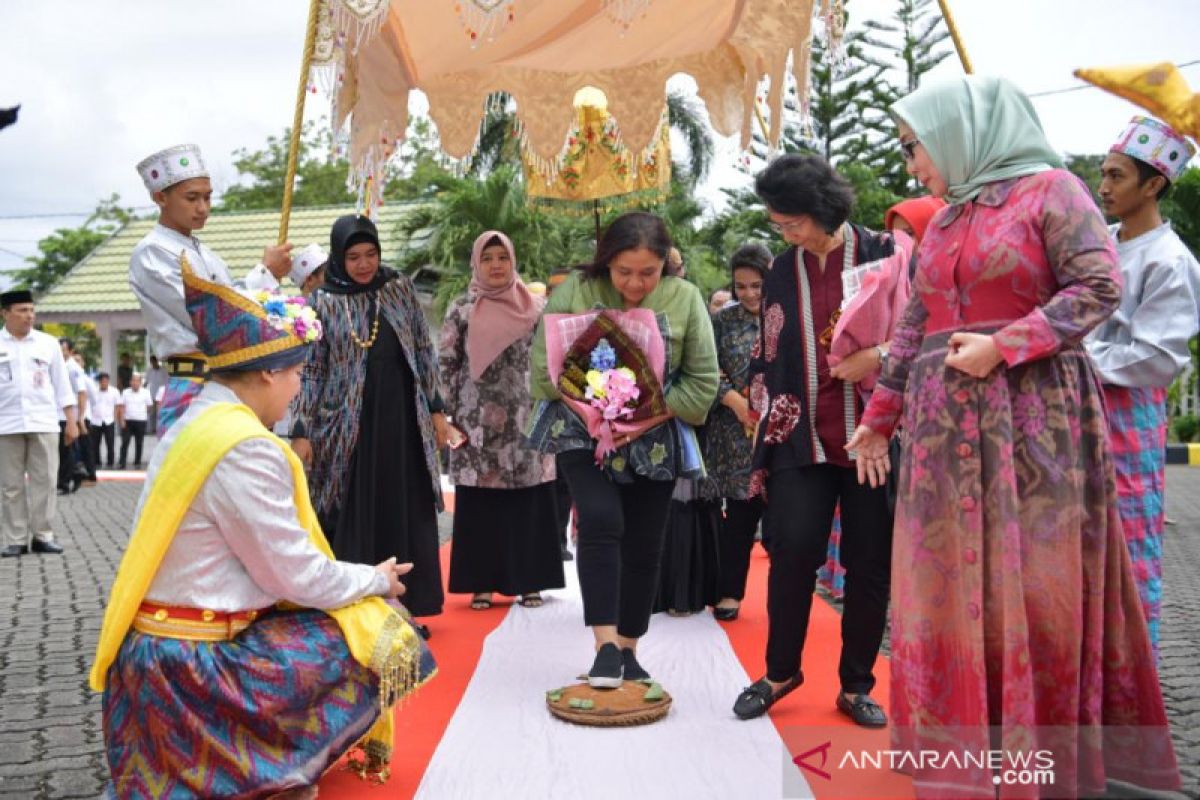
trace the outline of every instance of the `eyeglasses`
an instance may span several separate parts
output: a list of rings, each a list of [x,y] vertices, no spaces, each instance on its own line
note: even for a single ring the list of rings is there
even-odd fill
[[[902,152],[902,155],[905,161],[912,161],[915,157],[915,149],[920,143],[919,139],[914,138],[906,141],[901,141],[899,146]]]
[[[798,228],[806,223],[805,219],[791,221],[784,223],[780,223],[773,221],[768,221],[768,226],[777,233],[785,234]]]

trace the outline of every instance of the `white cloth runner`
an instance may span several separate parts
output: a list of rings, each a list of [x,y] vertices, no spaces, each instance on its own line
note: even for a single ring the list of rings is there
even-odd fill
[[[680,619],[656,614],[638,652],[641,663],[673,696],[673,708],[663,721],[634,728],[592,728],[569,724],[552,717],[545,706],[545,691],[572,683],[590,667],[592,634],[582,623],[582,603],[575,570],[570,569],[567,589],[546,593],[547,603],[540,609],[513,607],[499,627],[486,638],[477,668],[419,786],[416,797],[428,800],[519,797],[579,800],[623,798],[781,798],[786,750],[770,720],[738,721],[730,710],[739,690],[751,682],[722,630],[708,613]],[[788,790],[805,785],[798,771],[789,764]],[[789,796],[813,796],[811,790]]]

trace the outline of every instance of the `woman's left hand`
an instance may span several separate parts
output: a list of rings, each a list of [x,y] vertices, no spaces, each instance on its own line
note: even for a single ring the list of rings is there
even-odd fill
[[[984,378],[1004,360],[1002,355],[991,336],[960,331],[951,335],[949,342],[949,351],[945,359],[945,364],[978,379]]]
[[[670,411],[668,413],[647,419],[638,423],[637,427],[632,431],[614,437],[614,443],[618,446],[623,446],[631,443],[640,437],[646,432],[671,418],[674,415]]]
[[[842,360],[835,366],[830,367],[830,376],[849,383],[858,383],[876,370],[881,365],[881,355],[877,347],[871,347],[862,349]]]
[[[860,484],[867,483],[874,489],[885,484],[891,466],[888,451],[888,439],[865,425],[859,425],[845,447],[847,452],[855,456],[858,480]]]
[[[451,437],[450,425],[445,414],[441,412],[433,412],[431,416],[435,434],[435,440],[437,448],[441,449],[449,445]]]

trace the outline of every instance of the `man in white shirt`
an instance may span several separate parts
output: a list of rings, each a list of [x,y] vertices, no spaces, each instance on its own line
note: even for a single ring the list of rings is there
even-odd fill
[[[117,408],[117,421],[121,431],[121,448],[118,469],[126,469],[128,448],[131,439],[135,440],[135,450],[134,469],[142,468],[143,443],[150,410],[153,404],[153,399],[148,390],[142,386],[142,376],[136,372],[132,378],[131,386],[121,393],[120,404]]]
[[[84,478],[79,468],[81,463],[80,452],[78,447],[79,441],[87,442],[86,420],[87,390],[86,374],[75,358],[75,346],[70,338],[61,338],[59,343],[72,391],[76,397],[76,414],[79,425],[78,441],[67,443],[64,435],[66,420],[64,412],[60,409],[58,414],[60,431],[59,446],[59,464],[57,472],[57,487],[59,495],[65,495],[78,490]],[[81,462],[86,465],[86,458]]]
[[[76,413],[77,398],[72,390],[59,344],[54,337],[33,329],[35,310],[32,295],[27,289],[0,293],[4,325],[0,332],[0,507],[1,557],[15,557],[27,552],[62,553],[62,547],[55,543],[52,525],[56,509],[54,486],[58,462],[58,409],[65,411],[64,439],[71,443],[80,435]]]
[[[101,464],[101,443],[103,442],[107,451],[105,464],[109,469],[113,468],[115,460],[115,432],[116,410],[121,401],[121,393],[110,384],[110,375],[101,371],[97,377],[97,388],[94,397],[89,405],[89,420],[95,464]]]
[[[160,211],[158,223],[133,249],[130,265],[130,287],[139,300],[152,351],[166,362],[169,381],[157,418],[160,437],[200,391],[205,371],[205,359],[199,351],[196,334],[185,307],[180,262],[181,253],[199,277],[226,286],[234,285],[226,263],[192,234],[204,227],[211,209],[212,186],[198,147],[189,144],[172,147],[147,157],[136,166],[147,189]],[[244,286],[252,290],[273,290],[291,268],[290,243],[265,247],[262,269],[254,269]]]

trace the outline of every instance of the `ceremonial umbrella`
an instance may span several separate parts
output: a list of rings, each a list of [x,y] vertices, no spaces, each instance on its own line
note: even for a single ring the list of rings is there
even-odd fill
[[[444,152],[459,159],[471,153],[489,96],[505,91],[514,101],[527,149],[548,162],[559,156],[577,119],[573,101],[577,91],[588,85],[601,90],[626,148],[642,154],[660,132],[668,78],[680,72],[693,76],[713,127],[720,135],[740,134],[744,147],[749,141],[759,79],[769,77],[770,142],[779,142],[784,78],[790,67],[801,93],[807,92],[810,48],[816,4],[832,41],[841,38],[842,0],[360,0],[312,0],[299,95],[302,99],[309,81],[308,65],[323,66],[333,80],[335,130],[349,120],[352,183],[367,192],[366,203],[374,206],[382,195],[385,163],[406,131],[410,92],[423,90]],[[283,226],[291,197],[285,194]]]
[[[671,166],[667,114],[662,111],[657,132],[645,150],[637,154],[626,147],[614,119],[607,111],[607,100],[599,90],[589,87],[579,91],[575,99],[575,124],[567,138],[565,148],[559,156],[549,160],[539,157],[523,138],[521,155],[526,178],[526,195],[532,203],[568,213],[592,213],[599,237],[600,212],[662,202],[669,195]],[[523,137],[523,131],[519,125],[515,133]]]

